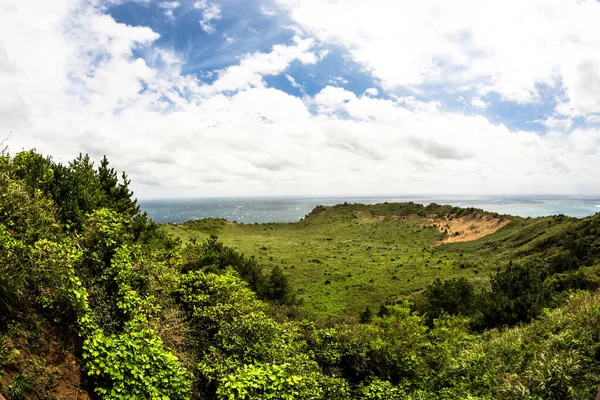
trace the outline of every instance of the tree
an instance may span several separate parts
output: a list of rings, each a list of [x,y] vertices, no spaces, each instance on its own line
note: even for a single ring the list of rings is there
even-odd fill
[[[490,279],[491,290],[482,295],[484,316],[487,326],[495,326],[529,321],[540,313],[544,307],[548,306],[553,300],[552,292],[544,282],[547,274],[539,266],[514,264],[499,272]]]
[[[430,321],[439,317],[443,312],[452,315],[463,315],[467,316],[471,315],[475,312],[476,300],[476,294],[472,283],[464,278],[454,278],[450,280],[442,281],[438,278],[431,284],[427,288],[424,294],[425,300],[425,305],[423,310],[428,316]]]
[[[360,323],[364,324],[369,323],[371,322],[373,318],[373,314],[369,307],[367,306],[365,310],[360,314]]]

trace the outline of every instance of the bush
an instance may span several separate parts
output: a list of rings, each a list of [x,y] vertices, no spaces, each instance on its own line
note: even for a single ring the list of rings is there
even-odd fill
[[[424,302],[418,306],[418,311],[427,315],[428,321],[431,323],[434,319],[439,318],[442,314],[471,316],[477,312],[477,296],[473,284],[465,278],[454,278],[450,280],[443,281],[438,278],[431,284],[427,288],[423,294]]]
[[[490,327],[529,321],[541,313],[543,308],[549,306],[554,300],[553,293],[544,282],[547,275],[543,269],[534,265],[509,265],[505,270],[499,272],[490,279],[491,290],[483,294],[482,305],[486,326]]]
[[[207,241],[201,244],[192,243],[185,248],[184,265],[183,272],[194,271],[201,269],[210,272],[217,273],[229,267],[233,268],[243,280],[247,282],[260,299],[273,301],[284,304],[295,304],[297,300],[288,280],[279,267],[274,267],[269,274],[265,274],[264,269],[253,257],[246,257],[232,248],[224,245],[216,236],[212,235]]]

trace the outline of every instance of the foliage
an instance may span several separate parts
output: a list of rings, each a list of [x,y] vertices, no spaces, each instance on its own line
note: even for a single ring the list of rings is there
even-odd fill
[[[164,349],[163,341],[157,336],[156,331],[144,326],[137,321],[133,321],[127,324],[122,334],[106,336],[102,331],[96,331],[84,341],[83,350],[83,357],[86,362],[86,369],[88,376],[92,377],[96,383],[95,391],[105,399],[151,398],[188,399],[191,383],[190,376],[182,367],[176,357]]]
[[[199,221],[178,226],[159,227],[141,214],[124,175],[120,178],[104,157],[97,169],[89,158],[81,155],[66,166],[31,151],[0,158],[0,390],[10,398],[27,398],[38,390],[37,370],[60,370],[59,361],[28,356],[46,347],[68,348],[91,390],[105,399],[409,399],[592,399],[600,378],[600,293],[594,291],[600,280],[599,216],[578,220],[561,216],[536,219],[513,218],[504,228],[477,241],[429,247],[444,235],[432,226],[430,219],[466,216],[474,220],[492,215],[471,209],[409,203],[367,206],[350,204],[318,208],[298,224],[239,225],[220,220]],[[191,241],[174,240],[164,232],[174,232]],[[299,307],[294,288],[304,297],[305,305]],[[310,310],[321,316],[344,315],[338,319],[317,318]],[[60,333],[51,339],[43,337],[50,329]]]
[[[96,380],[96,392],[107,399],[137,398],[160,398],[183,399],[188,398],[191,382],[188,373],[180,364],[177,358],[165,349],[162,340],[157,336],[156,331],[149,326],[148,316],[156,311],[152,298],[142,298],[130,285],[133,272],[131,254],[126,245],[116,250],[109,268],[114,276],[114,280],[117,285],[117,305],[127,319],[122,330],[119,334],[106,335],[102,329],[88,322],[89,310],[80,315],[79,319],[82,331],[85,338],[83,346],[83,357],[87,374]]]
[[[28,373],[21,373],[15,378],[9,386],[9,394],[11,399],[16,400],[23,400],[29,397],[33,393],[34,389],[34,384],[32,375]]]
[[[182,302],[188,310],[195,323],[203,329],[209,330],[214,329],[220,324],[234,321],[238,318],[253,311],[263,309],[264,305],[257,300],[255,293],[250,290],[248,284],[241,280],[233,269],[229,268],[221,274],[206,273],[202,271],[192,271],[181,276],[179,294]]]
[[[216,236],[212,235],[203,244],[192,243],[186,247],[184,271],[202,269],[213,272],[221,271],[228,267],[233,268],[243,280],[245,280],[261,299],[265,299],[287,304],[292,304],[296,301],[286,277],[278,267],[273,268],[269,274],[265,274],[263,267],[253,257],[249,258],[220,242]]]
[[[444,281],[438,278],[432,284],[428,286],[424,293],[424,304],[418,307],[419,311],[427,315],[430,320],[438,318],[445,313],[452,315],[463,315],[467,316],[472,315],[476,307],[477,298],[474,286],[471,282],[464,278],[453,279]]]
[[[400,390],[389,382],[376,379],[370,383],[361,388],[360,391],[361,399],[368,400],[399,400],[402,398]]]
[[[108,167],[108,161],[105,156],[99,167],[95,168],[88,155],[80,155],[66,166],[55,162],[50,157],[46,158],[32,150],[19,153],[15,157],[4,156],[5,169],[9,169],[15,178],[22,181],[32,194],[39,191],[54,202],[59,210],[61,222],[72,231],[81,229],[87,214],[99,208],[109,208],[130,218],[139,217],[145,218],[141,213],[136,200],[131,199],[132,193],[129,188],[130,182],[124,173],[119,183],[115,170]]]
[[[505,270],[500,272],[490,280],[491,290],[483,295],[484,311],[487,326],[494,326],[529,321],[540,313],[552,300],[552,293],[544,283],[546,276],[545,271],[533,265],[509,265]]]
[[[313,386],[314,382],[307,381],[306,377],[295,373],[291,365],[286,363],[281,365],[263,364],[245,365],[241,368],[233,373],[223,378],[216,395],[220,398],[234,400],[251,398],[272,399],[285,399],[289,400],[298,399],[317,399],[322,398],[322,393],[318,386]]]
[[[25,182],[16,179],[12,170],[0,172],[0,327],[11,318],[19,315],[23,315],[33,311],[29,299],[43,297],[42,288],[46,286],[54,287],[60,271],[50,270],[38,267],[34,261],[34,252],[33,247],[38,240],[55,239],[60,238],[60,226],[55,219],[55,210],[51,201],[43,197],[40,191],[29,191]]]
[[[369,307],[367,306],[365,310],[360,314],[360,323],[367,323],[371,322],[373,318],[373,314]]]

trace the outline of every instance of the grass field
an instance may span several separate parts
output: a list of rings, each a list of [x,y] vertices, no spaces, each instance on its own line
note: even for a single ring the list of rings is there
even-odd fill
[[[191,239],[202,240],[216,234],[222,242],[249,256],[253,256],[267,268],[280,266],[303,301],[303,308],[320,316],[355,315],[369,306],[375,312],[383,302],[408,297],[421,291],[436,278],[466,277],[480,287],[486,285],[490,276],[511,259],[526,258],[537,243],[559,234],[578,220],[565,217],[554,217],[530,219],[498,215],[471,209],[465,210],[443,206],[426,208],[410,203],[385,203],[369,206],[354,204],[319,208],[300,222],[244,225],[215,219],[208,219],[165,225],[164,229],[185,241]],[[452,232],[445,229],[447,220],[456,221],[461,215],[469,221],[467,230],[477,231],[484,221],[498,221],[499,230],[476,240],[436,245],[440,239],[465,236],[468,232]],[[447,215],[445,220],[436,216]]]

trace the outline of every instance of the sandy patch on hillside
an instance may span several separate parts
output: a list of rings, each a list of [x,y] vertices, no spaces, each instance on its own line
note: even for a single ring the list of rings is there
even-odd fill
[[[472,241],[496,232],[498,230],[509,223],[510,219],[500,218],[478,213],[458,218],[452,215],[443,217],[435,216],[427,216],[428,224],[425,226],[432,226],[438,229],[439,232],[448,234],[442,240],[434,242],[432,246],[440,245],[444,243],[463,242]]]

